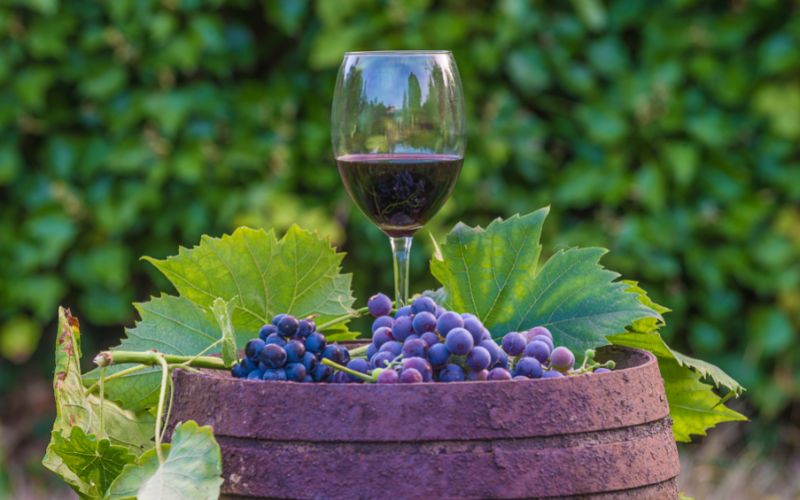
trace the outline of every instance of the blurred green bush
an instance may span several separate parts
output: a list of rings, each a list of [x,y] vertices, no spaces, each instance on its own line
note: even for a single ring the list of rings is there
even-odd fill
[[[685,0],[663,2],[579,0],[569,2],[345,1],[114,0],[108,1],[13,0],[0,6],[0,355],[20,362],[28,356],[61,302],[72,306],[88,331],[115,332],[134,320],[130,301],[144,299],[157,287],[168,289],[138,256],[163,257],[207,234],[219,234],[241,224],[285,228],[294,222],[321,230],[347,250],[359,298],[391,284],[387,241],[347,200],[333,163],[329,138],[329,108],[337,67],[344,51],[401,48],[450,48],[456,56],[465,86],[470,129],[467,159],[454,197],[427,229],[439,237],[458,219],[476,223],[553,204],[544,239],[548,253],[562,246],[601,245],[613,250],[604,263],[643,284],[657,300],[674,308],[669,318],[672,344],[723,366],[752,390],[748,395],[766,419],[777,417],[800,399],[800,348],[795,341],[800,319],[800,19],[797,2],[761,1],[713,3]],[[434,285],[425,267],[431,248],[426,233],[419,235],[413,265],[415,290]],[[42,354],[49,361],[51,337],[44,335]],[[12,381],[6,361],[0,379]]]

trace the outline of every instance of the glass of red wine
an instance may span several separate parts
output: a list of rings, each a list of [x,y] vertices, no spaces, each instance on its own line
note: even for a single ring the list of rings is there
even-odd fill
[[[466,141],[463,93],[458,69],[451,51],[419,51],[346,52],[339,70],[332,107],[332,143],[338,169],[346,190],[359,209],[390,238],[394,261],[395,295],[398,308],[408,303],[408,270],[412,236],[440,209],[452,192],[461,168]]]

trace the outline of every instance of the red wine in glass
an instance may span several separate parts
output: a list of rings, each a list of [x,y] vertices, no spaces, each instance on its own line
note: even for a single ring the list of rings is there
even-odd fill
[[[364,214],[385,233],[392,237],[411,236],[433,216],[450,196],[459,174],[463,158],[455,155],[435,154],[402,153],[398,154],[357,154],[341,156],[336,159],[338,169],[347,192]]]

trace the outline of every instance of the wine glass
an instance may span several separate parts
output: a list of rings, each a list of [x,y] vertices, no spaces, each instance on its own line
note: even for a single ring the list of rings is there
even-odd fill
[[[466,141],[463,94],[458,68],[450,51],[424,50],[407,51],[349,52],[345,54],[338,74],[332,106],[332,144],[338,170],[348,194],[362,212],[390,238],[394,265],[395,298],[398,308],[408,303],[408,266],[413,234],[433,216],[450,196],[461,168]]]

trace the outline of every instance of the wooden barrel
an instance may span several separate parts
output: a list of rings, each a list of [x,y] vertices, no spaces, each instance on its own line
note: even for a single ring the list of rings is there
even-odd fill
[[[230,496],[296,498],[492,498],[564,497],[660,499],[677,497],[678,454],[671,430],[668,405],[655,358],[649,352],[607,346],[598,351],[598,360],[615,359],[618,369],[609,373],[540,380],[387,385],[367,384],[305,384],[238,380],[220,372],[213,374],[176,371],[173,423],[190,419],[212,426],[222,449],[224,476],[223,492]]]

